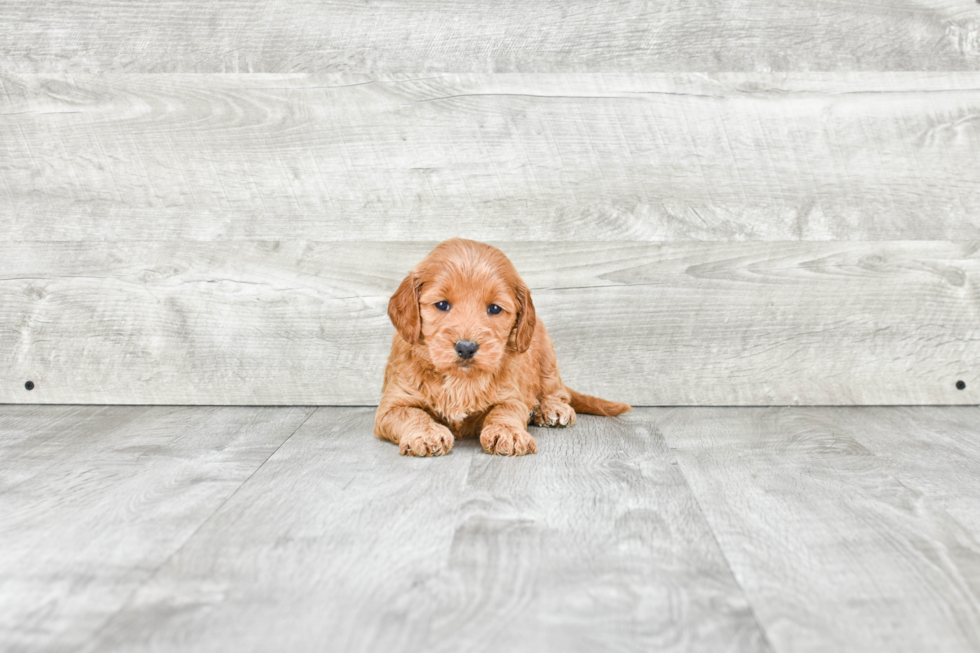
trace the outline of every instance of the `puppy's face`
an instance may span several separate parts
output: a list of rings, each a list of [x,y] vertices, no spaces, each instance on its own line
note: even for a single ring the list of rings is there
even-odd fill
[[[508,259],[496,248],[473,241],[454,239],[440,244],[405,279],[389,303],[389,316],[402,337],[411,344],[423,344],[434,367],[443,374],[455,376],[484,374],[498,369],[510,347],[518,352],[527,351],[536,325],[530,293]]]
[[[432,281],[423,284],[419,300],[422,340],[426,343],[429,355],[435,367],[444,374],[476,374],[490,372],[498,368],[506,351],[509,336],[516,323],[519,307],[514,289],[497,276],[484,270],[451,270],[435,276]]]

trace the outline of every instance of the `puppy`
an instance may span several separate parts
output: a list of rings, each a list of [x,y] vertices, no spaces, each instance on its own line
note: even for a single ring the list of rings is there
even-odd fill
[[[464,239],[450,239],[438,245],[405,278],[389,302],[388,314],[396,329],[384,377],[383,397],[376,413],[375,436],[396,443],[403,455],[432,456],[448,454],[456,438],[478,435],[484,450],[491,454],[522,455],[536,452],[536,444],[526,427],[532,419],[535,425],[568,427],[574,423],[576,412],[613,416],[631,410],[631,406],[580,394],[565,386],[560,377],[552,341],[543,324],[536,318],[531,294],[507,256],[492,246]]]

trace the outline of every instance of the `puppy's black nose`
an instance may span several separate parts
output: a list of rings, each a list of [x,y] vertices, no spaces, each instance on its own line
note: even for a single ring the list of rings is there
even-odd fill
[[[478,344],[475,342],[467,340],[460,340],[455,343],[455,350],[460,358],[466,360],[472,358],[478,350]]]

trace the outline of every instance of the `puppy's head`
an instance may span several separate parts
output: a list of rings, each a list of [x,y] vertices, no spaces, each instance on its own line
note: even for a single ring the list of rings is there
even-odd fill
[[[389,303],[388,313],[399,334],[412,345],[423,343],[433,364],[440,372],[451,375],[467,375],[491,372],[499,367],[508,351],[525,352],[530,346],[535,326],[535,314],[529,291],[511,263],[501,251],[489,245],[462,239],[452,239],[439,244],[403,281]]]

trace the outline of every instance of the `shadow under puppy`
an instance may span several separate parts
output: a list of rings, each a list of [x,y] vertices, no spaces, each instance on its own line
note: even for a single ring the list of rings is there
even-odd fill
[[[389,302],[388,314],[396,329],[384,377],[383,396],[376,414],[375,436],[398,444],[401,454],[419,456],[448,454],[456,437],[479,435],[484,450],[491,454],[520,455],[536,452],[536,444],[526,427],[531,419],[536,426],[572,426],[576,412],[614,416],[632,409],[629,405],[580,394],[562,384],[550,335],[536,316],[530,292],[507,257],[498,249],[479,242],[453,238],[438,245],[405,278]]]

